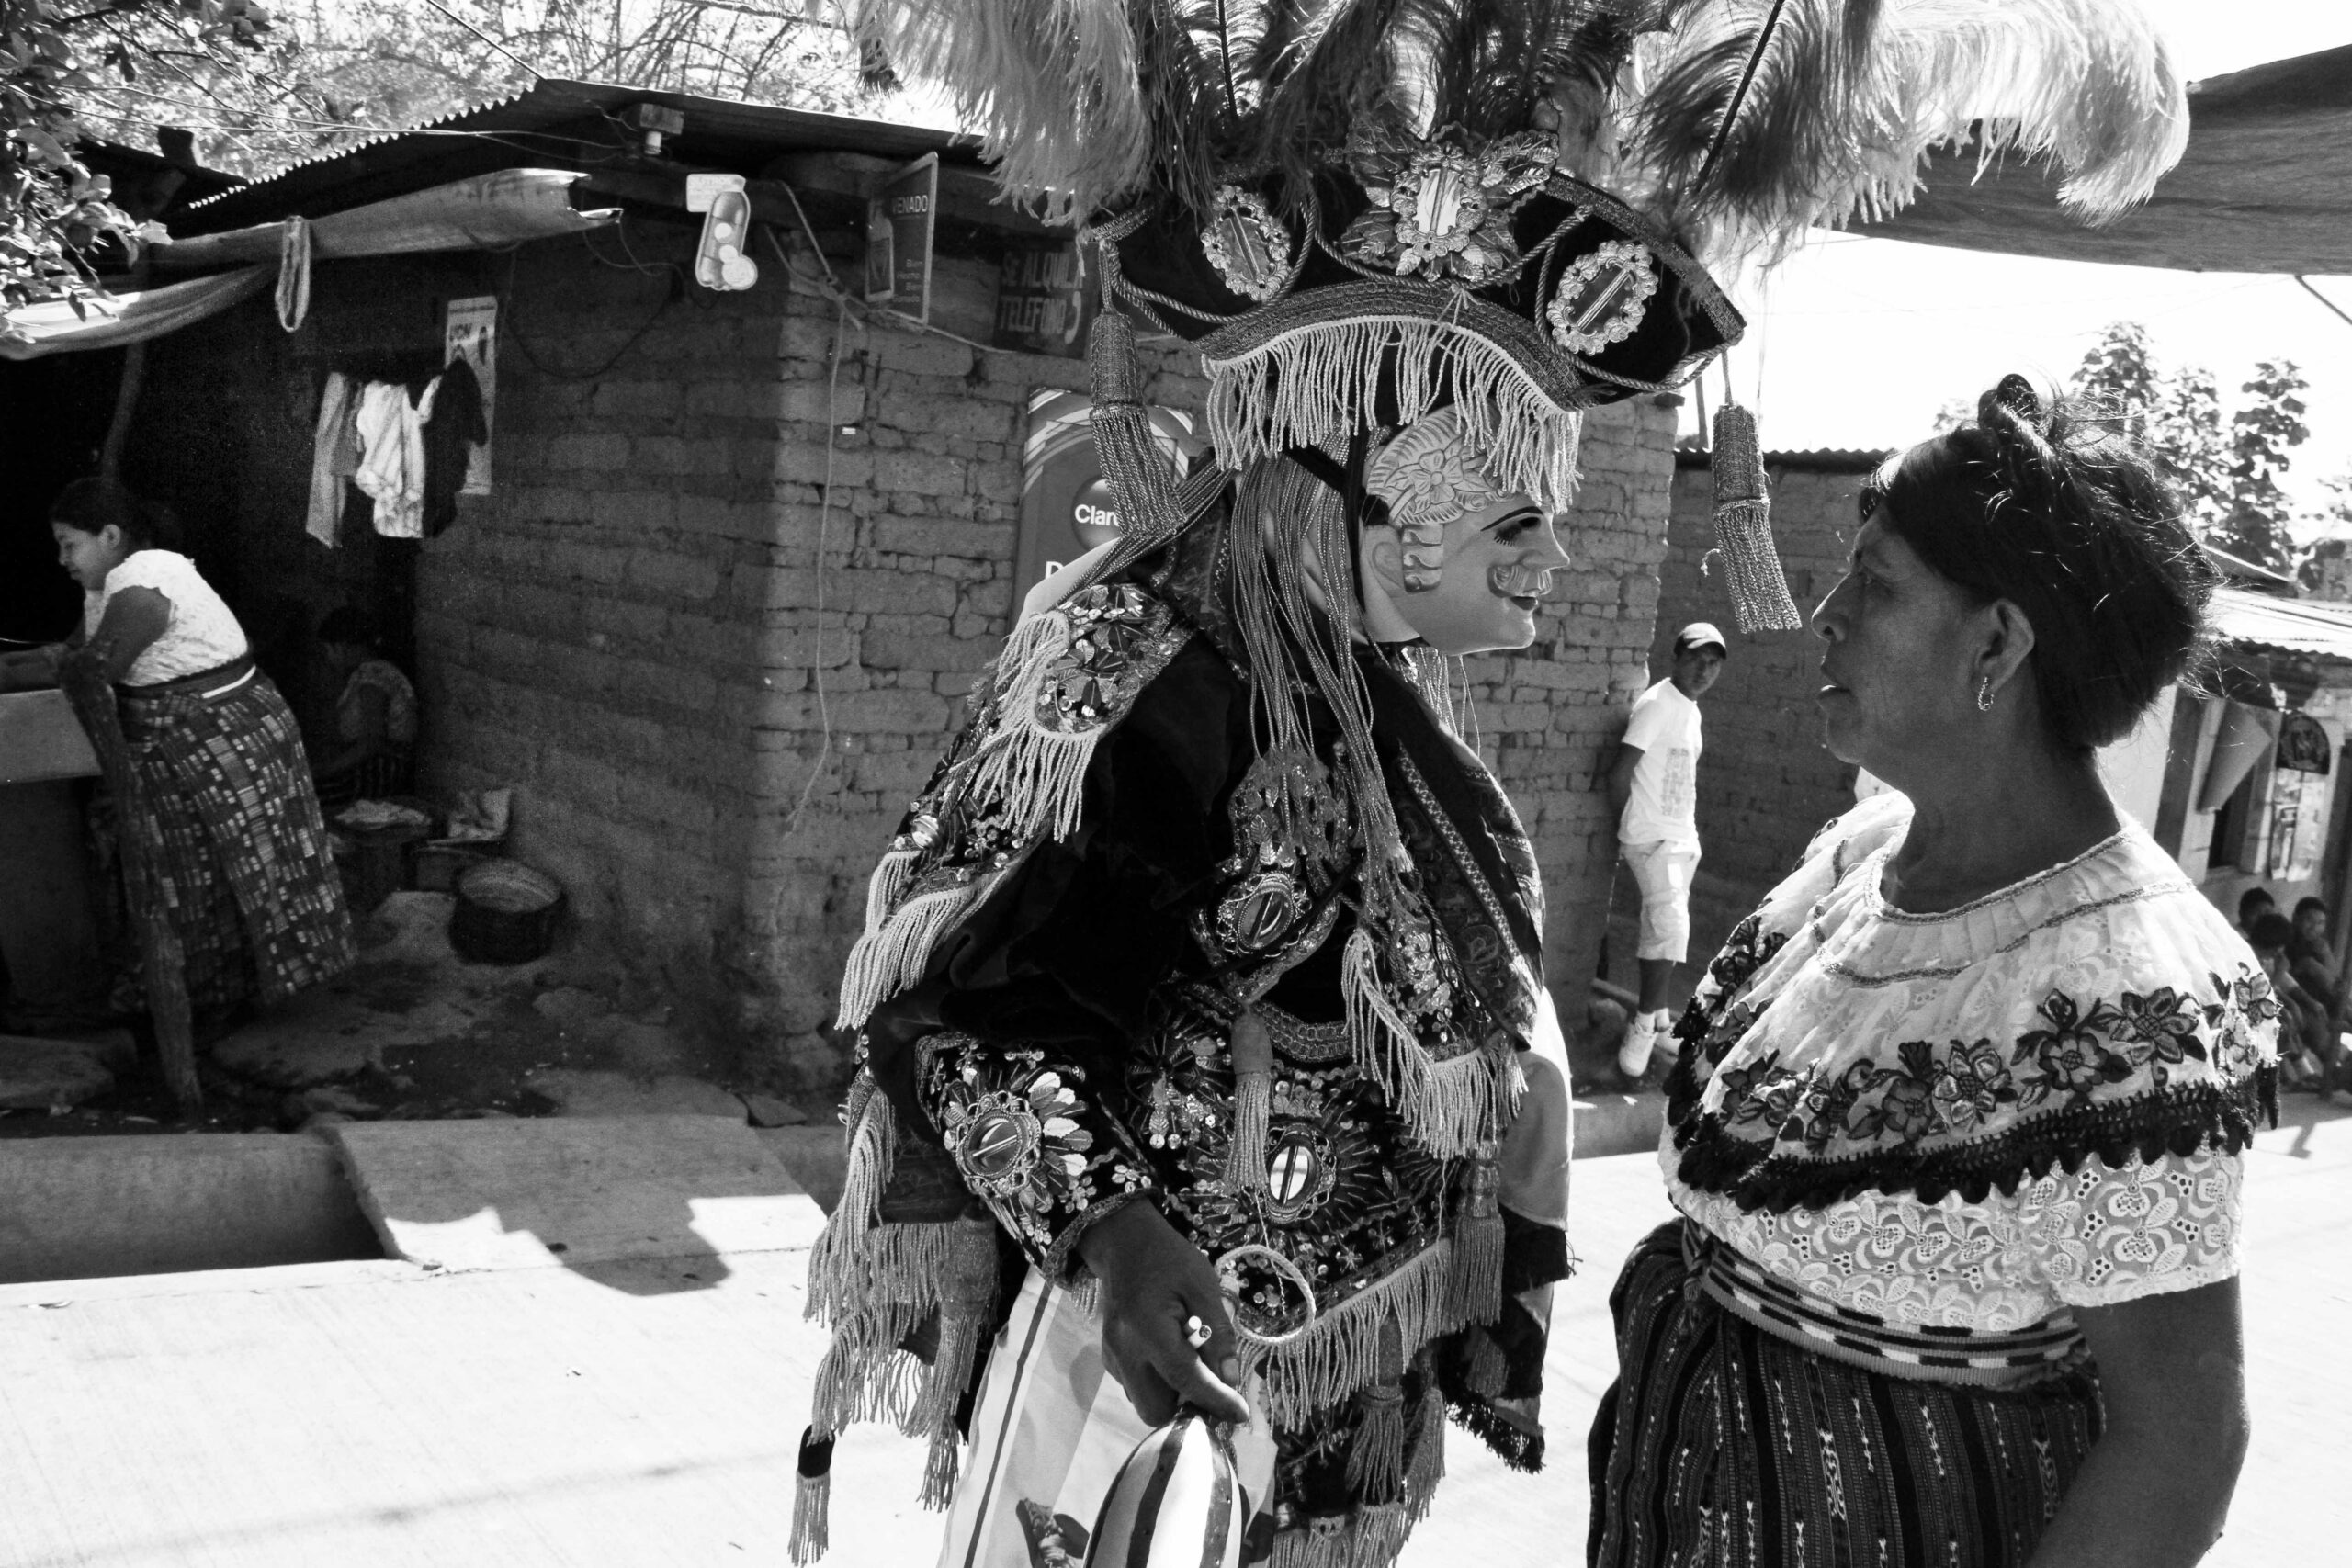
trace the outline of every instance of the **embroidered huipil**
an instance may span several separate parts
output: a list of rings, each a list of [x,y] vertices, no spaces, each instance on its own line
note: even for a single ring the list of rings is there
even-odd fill
[[[1673,1203],[1746,1266],[1815,1303],[1895,1327],[2041,1337],[2051,1354],[2019,1357],[2012,1375],[2023,1379],[2077,1343],[2069,1311],[2207,1284],[2239,1269],[2242,1150],[2274,1094],[2277,1006],[2249,949],[2136,824],[2052,870],[1949,913],[1915,915],[1887,906],[1881,878],[1909,824],[1909,801],[1893,794],[1866,803],[1826,829],[1797,870],[1734,933],[1684,1015],[1661,1156]]]

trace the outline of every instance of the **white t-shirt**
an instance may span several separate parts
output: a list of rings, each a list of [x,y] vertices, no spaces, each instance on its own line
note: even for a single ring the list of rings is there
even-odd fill
[[[1620,842],[1633,844],[1662,841],[1695,847],[1700,843],[1695,822],[1695,773],[1702,745],[1701,714],[1697,703],[1683,694],[1669,677],[1652,685],[1634,704],[1624,742],[1644,753],[1634,772],[1630,796],[1620,823]]]
[[[247,654],[250,646],[233,614],[185,555],[160,549],[134,551],[108,573],[100,590],[85,594],[84,630],[85,638],[96,634],[111,597],[128,588],[147,588],[161,593],[170,602],[170,616],[164,632],[132,661],[120,683],[130,687],[151,685],[216,669]]]

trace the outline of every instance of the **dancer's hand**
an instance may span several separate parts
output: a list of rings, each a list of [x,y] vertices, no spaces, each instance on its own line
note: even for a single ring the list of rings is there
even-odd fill
[[[1191,1404],[1214,1419],[1247,1422],[1250,1407],[1236,1390],[1241,1377],[1237,1341],[1215,1269],[1203,1252],[1176,1232],[1152,1201],[1138,1198],[1092,1224],[1078,1240],[1077,1250],[1099,1281],[1105,1363],[1144,1420],[1156,1427],[1172,1418],[1180,1402]],[[1212,1331],[1208,1342],[1197,1350],[1186,1340],[1186,1318],[1196,1318]]]

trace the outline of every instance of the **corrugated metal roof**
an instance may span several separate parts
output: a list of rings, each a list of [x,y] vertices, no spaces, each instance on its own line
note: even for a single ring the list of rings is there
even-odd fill
[[[664,141],[663,152],[684,163],[753,175],[779,153],[804,151],[846,151],[907,160],[935,152],[948,164],[979,164],[978,141],[943,130],[753,103],[618,85],[549,78],[514,95],[412,130],[390,131],[288,168],[272,176],[189,205],[170,225],[175,233],[195,235],[294,216],[311,217],[512,166],[564,166],[590,170],[631,161],[639,138],[617,118],[628,107],[650,101],[684,115],[687,128]]]
[[[2226,586],[2215,592],[2210,618],[2216,637],[2222,642],[2269,650],[2352,661],[2352,604],[2329,601],[2283,598]]]
[[[1763,458],[1766,468],[1804,471],[1863,474],[1872,471],[1885,459],[1891,448],[1865,449],[1818,448],[1767,451]],[[1679,468],[1703,468],[1710,465],[1710,453],[1704,448],[1678,446],[1675,457]]]

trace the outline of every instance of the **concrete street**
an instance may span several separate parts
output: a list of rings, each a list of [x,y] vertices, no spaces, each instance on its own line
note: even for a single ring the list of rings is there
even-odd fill
[[[443,1133],[377,1167],[376,1197],[401,1256],[381,1260],[1,1287],[0,1562],[11,1568],[204,1568],[784,1564],[794,1450],[820,1342],[799,1316],[811,1201],[713,1118],[701,1171],[684,1192],[656,1181],[617,1209],[582,1170],[577,1136],[537,1156],[537,1176],[570,1174],[553,1193],[438,1204],[431,1184],[498,1183]],[[2225,1540],[2208,1562],[2227,1568],[2341,1561],[2352,1507],[2331,1475],[2352,1378],[2339,1346],[2352,1314],[2352,1116],[2298,1097],[2253,1156],[2247,1307],[2256,1443]],[[1404,1560],[1411,1567],[1577,1562],[1588,1516],[1581,1438],[1612,1368],[1604,1300],[1618,1259],[1665,1211],[1649,1156],[1580,1160],[1575,1168],[1577,1244],[1586,1267],[1559,1300],[1547,1407],[1554,1464],[1539,1478],[1511,1475],[1455,1434],[1446,1489]],[[938,1521],[914,1507],[920,1454],[894,1434],[860,1427],[836,1455],[832,1562],[854,1568],[930,1562]],[[402,1143],[396,1124],[377,1124],[379,1149]]]

